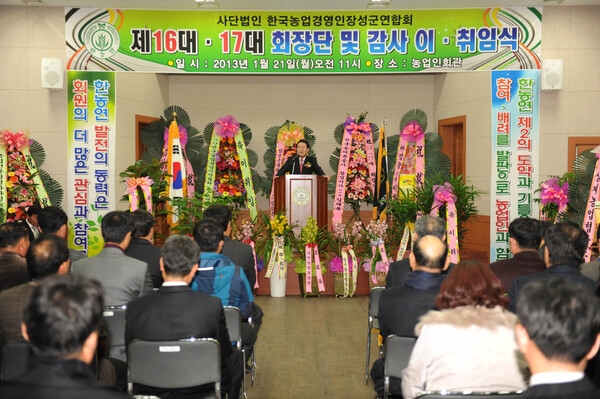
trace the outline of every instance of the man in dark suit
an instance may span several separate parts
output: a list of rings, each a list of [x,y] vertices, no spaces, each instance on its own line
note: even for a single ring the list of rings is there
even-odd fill
[[[27,231],[23,226],[17,223],[9,222],[0,226],[0,291],[9,288],[26,283],[29,281],[25,257],[30,243]]]
[[[238,398],[241,380],[241,365],[239,353],[231,344],[229,337],[223,308],[219,299],[202,293],[193,292],[188,286],[197,272],[200,253],[198,245],[189,237],[181,235],[172,235],[164,242],[160,267],[164,280],[163,284],[156,294],[136,299],[128,304],[126,314],[126,346],[134,339],[138,339],[150,341],[175,340],[186,338],[214,338],[219,341],[221,349],[222,376],[223,392],[229,392],[229,398]],[[192,397],[200,392],[207,390],[207,387],[198,387],[175,390],[168,390],[138,385],[134,387],[136,394],[156,395],[162,397],[168,393],[170,399]]]
[[[402,336],[415,337],[414,329],[420,317],[434,308],[435,297],[439,294],[440,287],[446,276],[441,272],[449,266],[448,249],[447,244],[439,238],[432,235],[426,235],[416,241],[409,256],[409,260],[412,271],[408,274],[404,285],[385,289],[380,296],[378,319],[380,327],[380,333],[384,338],[391,334]],[[379,359],[374,362],[371,373],[375,388],[379,396],[383,397],[384,383],[384,359]],[[389,385],[392,392],[401,395],[401,381],[393,378]]]
[[[256,280],[255,261],[251,246],[242,242],[231,239],[232,226],[231,222],[232,218],[232,214],[230,208],[224,205],[216,204],[208,207],[203,214],[204,218],[208,218],[212,219],[220,225],[223,229],[224,241],[221,254],[228,258],[237,266],[243,269],[251,288],[254,287]]]
[[[27,217],[18,221],[17,223],[26,228],[29,238],[30,242],[33,242],[40,234],[38,220],[38,215],[41,209],[40,205],[33,205],[28,207],[26,211]]]
[[[308,141],[302,139],[297,142],[296,146],[297,156],[290,156],[284,165],[279,170],[276,175],[281,177],[287,173],[294,174],[305,174],[309,175],[314,173],[318,175],[325,176],[325,173],[319,165],[318,165],[316,157],[308,155],[310,148]]]
[[[70,274],[47,277],[36,286],[25,308],[23,316],[22,333],[36,357],[35,364],[23,375],[12,381],[0,385],[0,397],[5,398],[36,399],[81,399],[107,399],[130,398],[123,393],[117,392],[114,388],[96,380],[88,365],[94,360],[98,336],[97,329],[101,321],[104,309],[103,290],[98,282]]]
[[[64,210],[55,206],[46,206],[39,211],[38,216],[38,224],[41,234],[52,234],[62,238],[66,242],[68,238],[68,217]],[[86,253],[75,249],[69,248],[69,256],[71,263],[75,262],[86,257]]]
[[[0,345],[16,342],[26,342],[21,333],[22,314],[28,299],[35,288],[43,278],[57,274],[65,274],[69,272],[70,261],[66,242],[57,236],[43,234],[31,244],[26,255],[28,272],[31,281],[21,285],[0,292]]]
[[[131,241],[125,251],[125,255],[147,263],[152,282],[153,288],[159,288],[162,284],[163,280],[159,265],[159,260],[161,256],[161,251],[159,247],[153,245],[155,220],[152,214],[146,210],[138,209],[130,214],[134,227]]]
[[[420,238],[428,235],[432,235],[444,241],[446,240],[446,230],[444,221],[440,217],[429,215],[422,215],[415,223],[412,240],[415,242]],[[406,279],[411,270],[409,257],[392,263],[391,262],[386,279],[386,288],[397,286],[403,286]],[[448,271],[455,265],[451,264],[447,270]]]
[[[113,211],[104,215],[101,224],[101,230],[105,245],[102,251],[94,257],[82,259],[73,263],[71,269],[72,273],[79,274],[85,277],[97,279],[103,286],[106,292],[106,306],[116,306],[125,304],[138,297],[152,292],[152,282],[146,263],[125,255],[124,251],[129,245],[133,229],[133,225],[128,213],[120,211]]]
[[[508,291],[512,283],[512,280],[516,277],[542,272],[546,269],[544,261],[538,254],[539,247],[542,240],[543,230],[542,222],[536,219],[525,217],[521,217],[514,220],[510,223],[508,231],[509,237],[509,247],[512,254],[512,258],[498,261],[490,264],[490,268],[500,279],[505,290]]]
[[[600,397],[600,390],[591,383],[584,375],[586,364],[598,351],[600,344],[600,302],[594,295],[577,284],[560,277],[552,277],[545,279],[531,281],[521,290],[517,302],[517,313],[520,322],[515,328],[517,343],[529,366],[531,373],[529,387],[524,394],[524,398],[567,398],[588,399]]]
[[[509,309],[514,312],[516,308],[516,303],[520,290],[529,282],[533,280],[542,279],[554,276],[559,276],[578,284],[584,289],[594,293],[596,289],[596,282],[582,275],[579,269],[579,265],[583,262],[583,258],[587,248],[589,239],[588,235],[581,227],[574,223],[570,222],[560,222],[553,225],[547,229],[544,235],[545,247],[545,262],[547,269],[539,273],[518,277],[513,280],[508,293],[510,300]]]

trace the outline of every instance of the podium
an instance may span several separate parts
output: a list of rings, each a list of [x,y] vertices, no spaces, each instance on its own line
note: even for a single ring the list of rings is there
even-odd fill
[[[289,174],[283,176],[275,177],[274,182],[274,213],[285,212],[290,224],[297,223],[301,226],[304,226],[307,218],[311,216],[316,218],[319,228],[323,227],[327,228],[328,220],[328,195],[327,190],[328,182],[326,177],[315,175]]]

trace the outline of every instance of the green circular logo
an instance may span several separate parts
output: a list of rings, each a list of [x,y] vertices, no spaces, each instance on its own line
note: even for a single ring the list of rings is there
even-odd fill
[[[96,22],[88,27],[85,32],[84,39],[84,43],[87,50],[94,57],[103,59],[110,58],[117,53],[120,43],[120,38],[117,29],[111,24],[104,22]]]

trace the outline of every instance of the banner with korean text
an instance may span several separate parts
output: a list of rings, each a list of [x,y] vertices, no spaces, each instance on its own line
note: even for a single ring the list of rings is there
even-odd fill
[[[536,195],[534,193],[539,186],[539,134],[540,70],[525,70],[523,71],[495,71],[491,72],[492,122],[492,157],[490,223],[490,262],[510,258],[508,227],[511,221],[519,217],[530,217],[537,218],[539,214],[539,204],[533,201]]]
[[[79,72],[69,71],[67,75],[68,135],[68,185],[69,247],[85,252],[89,256],[95,255],[103,249],[103,242],[100,229],[102,216],[115,207],[115,190],[117,186],[115,178],[115,142],[116,92],[114,72]]]
[[[516,69],[539,69],[541,65],[542,7],[516,7],[512,8],[480,8],[470,9],[347,11],[225,11],[131,10],[96,8],[65,8],[66,46],[69,70],[101,70],[176,73],[233,73],[237,74],[272,73],[290,74],[299,73],[366,73],[441,72],[475,70]]]

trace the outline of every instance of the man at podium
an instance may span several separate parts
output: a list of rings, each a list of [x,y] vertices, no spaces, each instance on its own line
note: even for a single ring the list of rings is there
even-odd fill
[[[319,165],[318,165],[316,157],[312,156],[308,156],[308,154],[310,147],[309,143],[305,140],[301,138],[296,145],[297,155],[289,157],[285,164],[280,168],[276,175],[277,176],[282,176],[287,173],[294,174],[305,174],[309,175],[314,173],[318,175],[325,176],[325,173]]]

